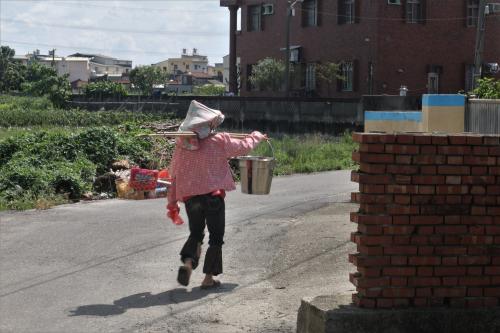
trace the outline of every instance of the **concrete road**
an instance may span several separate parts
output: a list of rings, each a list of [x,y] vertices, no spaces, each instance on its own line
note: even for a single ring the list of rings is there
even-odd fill
[[[187,225],[175,226],[165,218],[165,199],[138,201],[110,200],[61,206],[45,211],[0,213],[0,332],[232,332],[295,332],[297,312],[302,297],[336,293],[350,293],[353,288],[348,281],[348,271],[355,269],[347,263],[347,253],[354,251],[348,237],[354,226],[349,221],[349,212],[358,209],[349,202],[350,194],[358,185],[351,183],[348,170],[314,174],[278,177],[273,180],[272,194],[264,196],[246,195],[236,191],[227,194],[226,243],[223,248],[225,273],[219,277],[224,284],[219,290],[210,292],[199,289],[203,274],[195,270],[189,288],[177,284],[176,275],[179,264],[178,253],[188,234]]]

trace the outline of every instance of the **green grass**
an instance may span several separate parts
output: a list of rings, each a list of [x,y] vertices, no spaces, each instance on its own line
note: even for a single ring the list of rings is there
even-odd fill
[[[281,137],[271,139],[271,144],[274,149],[274,154],[277,161],[277,165],[274,171],[274,175],[285,175],[297,173],[307,173],[345,169],[352,169],[356,166],[351,157],[353,150],[357,149],[357,144],[353,142],[350,134],[347,133],[340,137],[336,137],[316,134],[295,136],[286,135]],[[252,153],[252,155],[265,156],[272,156],[273,154],[271,149],[267,143],[261,143]]]

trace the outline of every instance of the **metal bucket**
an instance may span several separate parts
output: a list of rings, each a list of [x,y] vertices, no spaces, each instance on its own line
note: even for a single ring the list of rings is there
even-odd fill
[[[269,144],[273,153],[273,157],[253,156],[241,156],[237,157],[239,164],[241,183],[241,189],[242,193],[251,194],[256,194],[261,195],[270,193],[273,171],[276,163],[272,147],[268,141]]]

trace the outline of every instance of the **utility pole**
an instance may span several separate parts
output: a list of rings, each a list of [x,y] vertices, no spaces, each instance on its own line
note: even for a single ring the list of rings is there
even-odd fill
[[[288,0],[287,10],[286,31],[286,41],[285,76],[285,92],[287,98],[290,94],[290,30],[291,18],[294,13],[294,7],[297,2],[302,2],[305,0]]]
[[[482,71],[482,58],[484,47],[485,24],[486,18],[486,7],[487,5],[486,0],[479,0],[478,19],[477,25],[475,46],[474,65],[474,71],[472,83],[473,89],[476,88],[478,79],[482,78],[481,77]]]
[[[52,56],[52,64],[51,62],[52,67],[55,67],[55,53],[56,49],[55,48],[51,50]]]

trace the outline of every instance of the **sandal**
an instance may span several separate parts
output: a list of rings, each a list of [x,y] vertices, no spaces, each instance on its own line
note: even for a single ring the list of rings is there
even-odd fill
[[[180,284],[184,286],[188,286],[190,278],[191,272],[191,271],[188,267],[184,266],[180,266],[179,269],[178,273],[177,280]]]
[[[200,287],[200,289],[204,290],[215,289],[221,286],[221,282],[216,280],[214,280],[214,282],[212,284],[208,285],[203,285],[203,283]]]

